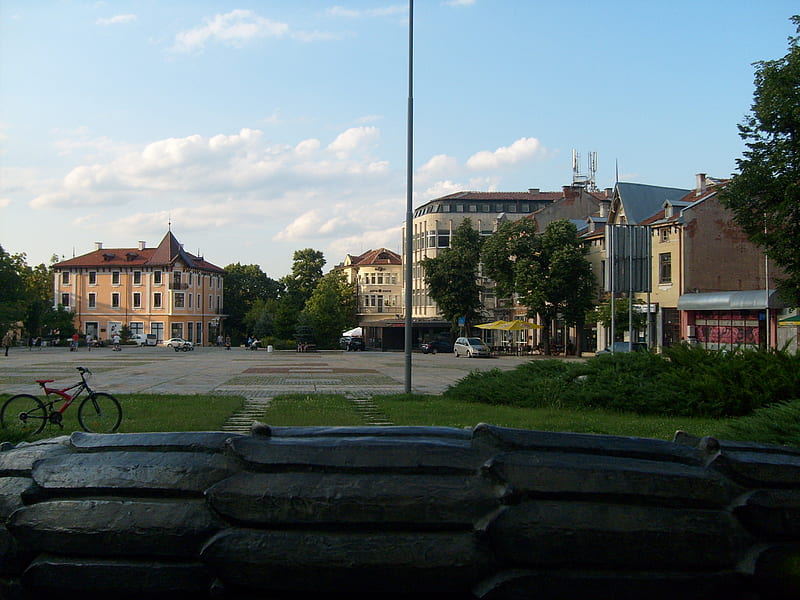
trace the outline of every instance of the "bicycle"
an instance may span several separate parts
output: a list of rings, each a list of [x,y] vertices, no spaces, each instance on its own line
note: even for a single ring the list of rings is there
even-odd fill
[[[117,430],[122,420],[122,411],[120,403],[111,394],[93,391],[87,380],[92,374],[88,368],[77,367],[82,381],[64,388],[53,388],[46,385],[56,380],[50,379],[35,380],[43,388],[46,398],[44,402],[35,396],[28,394],[21,394],[13,396],[6,401],[0,410],[0,427],[8,431],[15,431],[21,435],[41,433],[47,423],[58,425],[63,429],[63,415],[66,410],[85,390],[89,393],[78,406],[78,422],[85,431],[95,433],[110,433]],[[61,397],[65,401],[59,408],[55,408],[56,399],[50,399],[51,393]]]

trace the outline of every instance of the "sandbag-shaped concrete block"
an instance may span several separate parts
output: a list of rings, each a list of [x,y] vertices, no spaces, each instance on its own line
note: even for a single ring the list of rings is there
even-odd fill
[[[531,568],[556,567],[647,569],[732,569],[746,536],[734,518],[725,510],[674,508],[604,503],[540,500],[507,507],[487,525],[486,540],[502,562]]]
[[[519,451],[499,455],[487,461],[485,468],[489,475],[498,480],[508,483],[513,493],[525,496],[581,495],[598,498],[606,497],[620,501],[645,499],[649,503],[692,506],[726,506],[738,491],[724,477],[704,467],[679,463],[576,453]]]
[[[109,560],[42,555],[36,558],[24,572],[21,580],[27,592],[35,594],[34,598],[59,598],[79,593],[81,597],[98,598],[136,597],[141,598],[193,597],[198,598],[207,597],[213,578],[204,565],[193,561],[180,562],[141,561],[121,559]]]
[[[111,452],[71,454],[39,461],[35,464],[32,474],[34,480],[45,493],[67,492],[89,495],[99,492],[121,494],[134,491],[150,495],[181,494],[200,495],[213,484],[231,475],[234,471],[228,460],[222,455],[185,452],[137,452]]]
[[[449,427],[417,426],[383,426],[379,427],[371,426],[272,426],[262,423],[258,423],[258,429],[259,435],[276,438],[285,438],[289,437],[302,438],[331,437],[385,437],[402,438],[406,437],[419,438],[441,438],[468,441],[472,438],[472,430]]]
[[[748,529],[756,535],[766,540],[783,540],[800,539],[800,490],[763,489],[754,491],[741,499],[741,505],[734,507],[734,513]]]
[[[71,449],[78,452],[135,451],[170,452],[204,452],[209,453],[222,452],[228,439],[242,435],[228,432],[163,432],[98,434],[83,432],[73,432],[70,437],[70,445]]]
[[[568,599],[613,600],[704,600],[723,598],[731,599],[740,598],[744,582],[741,576],[732,571],[700,573],[695,572],[631,571],[600,571],[547,569],[549,570],[514,570],[500,572],[481,582],[473,590],[475,597],[481,600],[561,600]]]
[[[746,559],[742,561],[741,570],[752,577],[753,586],[759,597],[771,600],[795,600],[800,597],[800,543],[788,543],[786,544],[764,544],[752,548]]]
[[[305,524],[374,524],[385,527],[403,525],[416,528],[469,528],[487,513],[499,507],[504,488],[478,476],[450,475],[363,473],[322,473],[290,472],[286,473],[239,473],[214,485],[207,493],[208,501],[224,518],[251,525],[282,526]]]
[[[473,532],[277,531],[235,530],[222,531],[211,539],[201,553],[201,558],[225,583],[242,588],[260,590],[265,597],[274,592],[291,591],[300,594],[334,592],[345,599],[351,593],[372,592],[376,598],[402,591],[410,595],[439,592],[452,594],[467,593],[470,587],[488,574],[488,557],[480,548]]]
[[[482,423],[475,427],[473,433],[473,445],[488,451],[493,449],[497,452],[516,450],[575,452],[597,455],[625,457],[652,460],[675,462],[686,464],[702,464],[702,456],[698,450],[681,444],[656,439],[590,434],[548,432],[500,427]]]
[[[224,526],[213,514],[203,500],[170,500],[154,501],[131,499],[70,499],[46,501],[19,509],[8,519],[8,528],[26,550],[80,556],[168,557],[177,559],[196,557],[205,541]]]
[[[723,450],[711,461],[710,466],[718,470],[728,477],[744,485],[754,487],[775,487],[800,489],[800,455],[794,451],[779,452],[772,448],[764,450]]]
[[[23,506],[23,495],[29,493],[34,486],[33,480],[29,477],[0,477],[0,522],[4,522],[10,515],[15,510]]]
[[[8,450],[0,451],[0,477],[30,476],[33,466],[36,461],[69,453],[68,439],[66,436],[32,443],[22,443]]]
[[[247,469],[258,471],[275,471],[291,469],[304,470],[337,470],[437,472],[475,472],[487,457],[463,440],[442,438],[386,437],[342,437],[287,438],[232,438],[229,442],[229,453],[241,461]]]

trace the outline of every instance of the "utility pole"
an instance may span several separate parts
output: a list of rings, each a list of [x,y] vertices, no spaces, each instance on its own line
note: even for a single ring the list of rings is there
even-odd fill
[[[413,0],[409,0],[409,42],[408,79],[407,148],[407,174],[405,256],[405,342],[405,393],[410,394],[412,389],[411,367],[412,363],[412,328],[413,324],[412,313],[412,300],[413,216],[412,190],[413,180]]]

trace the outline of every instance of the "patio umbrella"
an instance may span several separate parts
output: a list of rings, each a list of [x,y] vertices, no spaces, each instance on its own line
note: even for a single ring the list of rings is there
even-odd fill
[[[518,331],[532,329],[540,329],[544,326],[533,323],[525,321],[519,320],[515,320],[513,321],[508,321],[503,325],[498,328],[504,331]]]
[[[476,328],[485,329],[501,329],[504,324],[510,323],[507,321],[499,320],[493,322],[481,324],[475,326]]]

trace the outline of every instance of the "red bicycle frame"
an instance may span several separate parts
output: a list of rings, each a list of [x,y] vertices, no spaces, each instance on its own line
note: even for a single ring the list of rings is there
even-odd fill
[[[85,380],[64,388],[52,388],[45,385],[56,380],[35,380],[42,388],[51,407],[51,411],[63,414],[66,410],[86,387]],[[59,408],[55,410],[53,405],[57,400],[51,399],[49,394],[56,394],[64,399],[64,404]],[[81,388],[73,394],[67,392],[76,388]]]

